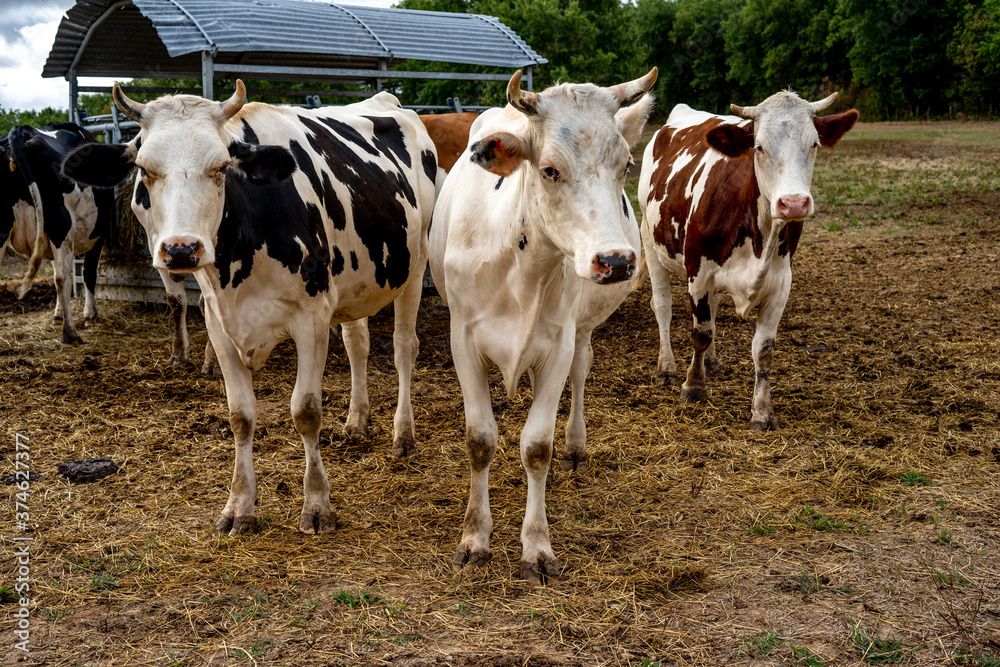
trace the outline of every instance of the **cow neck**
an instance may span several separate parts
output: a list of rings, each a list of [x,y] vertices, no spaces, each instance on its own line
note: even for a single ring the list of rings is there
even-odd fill
[[[544,232],[540,223],[541,213],[531,213],[540,209],[536,201],[536,193],[527,177],[530,163],[522,167],[518,177],[518,184],[521,194],[517,199],[519,203],[515,218],[517,232],[513,243],[517,244],[526,239],[524,248],[517,247],[514,251],[515,272],[521,289],[515,290],[515,296],[524,295],[518,300],[523,316],[524,331],[519,336],[522,343],[510,367],[501,369],[509,399],[513,400],[519,380],[526,370],[525,357],[536,332],[543,308],[550,290],[563,288],[558,279],[567,274],[575,277],[570,261]]]
[[[750,305],[745,313],[738,313],[742,317],[747,317],[750,308],[755,307],[765,281],[771,268],[772,263],[781,241],[781,233],[787,224],[786,220],[772,217],[770,203],[763,193],[759,193],[757,201],[757,230],[762,239],[762,248],[754,278],[747,292],[747,300]],[[754,186],[758,185],[754,168],[753,175]]]

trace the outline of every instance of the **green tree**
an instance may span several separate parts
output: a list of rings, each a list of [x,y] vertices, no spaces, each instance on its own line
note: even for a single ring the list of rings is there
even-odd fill
[[[958,81],[959,95],[968,112],[993,115],[1000,90],[1000,0],[986,0],[980,4],[965,5],[961,22],[956,29],[954,39],[949,48],[949,52],[959,70]]]

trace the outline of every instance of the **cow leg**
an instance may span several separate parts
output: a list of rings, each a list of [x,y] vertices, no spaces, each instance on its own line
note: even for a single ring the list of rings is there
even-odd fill
[[[95,293],[98,263],[104,242],[104,236],[98,238],[94,246],[85,255],[84,261],[83,280],[85,288],[84,327],[92,326],[96,322],[97,316],[95,297]]]
[[[482,567],[492,558],[489,542],[493,526],[489,500],[489,470],[496,453],[498,438],[498,429],[493,413],[485,361],[465,337],[464,327],[453,316],[451,326],[451,345],[455,368],[462,389],[466,426],[466,435],[470,464],[470,486],[469,499],[463,523],[463,534],[453,560],[453,567],[457,570]]]
[[[710,305],[715,298],[714,293],[710,290],[696,299],[696,295],[689,291],[692,308],[692,316],[693,324],[691,337],[694,350],[691,363],[689,367],[686,379],[682,386],[680,395],[682,400],[688,402],[699,401],[705,399],[706,357],[714,342],[714,310]]]
[[[758,431],[777,429],[778,425],[773,412],[770,391],[770,377],[773,361],[777,328],[784,310],[791,286],[759,305],[756,329],[752,344],[752,349],[755,371],[755,380],[752,407],[751,430]]]
[[[715,291],[710,298],[711,318],[711,342],[706,352],[705,359],[706,375],[709,377],[714,377],[718,375],[721,369],[716,353],[716,316],[719,303],[721,299],[721,294]]]
[[[416,455],[417,451],[416,447],[414,423],[411,400],[411,390],[412,374],[419,347],[416,331],[416,320],[422,292],[422,280],[425,262],[418,262],[418,268],[394,302],[394,363],[397,370],[399,384],[397,407],[394,419],[394,434],[392,454],[399,458]]]
[[[574,357],[559,349],[554,349],[544,365],[536,366],[534,375],[533,400],[520,439],[520,453],[527,479],[527,499],[524,523],[521,530],[522,556],[520,563],[520,576],[532,585],[541,585],[548,580],[559,579],[560,567],[551,546],[545,508],[545,484],[552,454],[556,415],[559,401]]]
[[[57,306],[61,306],[63,330],[63,344],[75,344],[83,342],[77,331],[72,313],[73,264],[74,256],[72,249],[68,241],[61,247],[53,247],[55,281],[57,296]]]
[[[165,289],[167,302],[170,309],[173,321],[173,335],[171,353],[168,364],[172,367],[192,367],[186,319],[187,311],[187,300],[186,291],[183,282],[175,282],[166,270],[158,270],[160,277]]]
[[[351,394],[348,418],[343,428],[343,435],[352,440],[360,441],[366,439],[370,412],[367,384],[367,362],[370,346],[367,317],[354,321],[342,323],[342,335],[351,370]]]
[[[56,292],[56,297],[55,308],[53,314],[53,323],[61,323],[65,318],[63,299],[61,291],[57,287]],[[53,259],[52,265],[53,271],[53,275],[55,275],[57,267],[56,263]]]
[[[657,321],[660,345],[655,379],[658,384],[679,384],[679,377],[670,339],[670,327],[672,315],[672,298],[670,287],[669,271],[661,264],[654,251],[645,252],[646,263],[649,273],[652,292],[651,306]]]
[[[297,354],[297,372],[296,383],[292,393],[291,408],[294,423],[303,440],[306,461],[303,481],[304,493],[304,503],[299,524],[299,531],[309,534],[319,534],[336,530],[337,520],[330,503],[330,486],[322,459],[319,443],[319,435],[322,423],[322,379],[329,343],[329,330],[327,322],[323,322],[295,339]]]
[[[256,400],[253,388],[251,371],[242,363],[238,351],[224,332],[211,309],[205,308],[205,319],[209,334],[213,340],[225,381],[227,398],[230,414],[230,425],[234,435],[235,447],[234,469],[229,498],[215,526],[218,531],[235,536],[252,528],[255,524],[256,489],[252,453],[252,445],[256,419]]]
[[[592,365],[593,353],[591,342],[592,332],[577,333],[574,355],[569,375],[571,390],[571,407],[566,429],[566,440],[560,459],[560,469],[564,471],[586,471],[589,467],[589,457],[586,450],[586,427],[584,413],[584,393],[585,383]]]

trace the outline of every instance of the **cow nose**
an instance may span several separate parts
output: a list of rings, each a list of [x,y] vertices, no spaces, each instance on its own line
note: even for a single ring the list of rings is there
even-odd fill
[[[636,268],[636,253],[631,250],[619,250],[606,253],[600,253],[595,255],[591,263],[591,279],[600,284],[608,284],[615,283],[630,279],[634,276]]]
[[[162,242],[161,251],[166,268],[172,270],[184,270],[197,268],[202,257],[203,246],[201,242],[193,239],[175,238]]]
[[[800,219],[809,216],[810,196],[784,196],[778,198],[777,203],[778,212],[780,217],[786,219]]]

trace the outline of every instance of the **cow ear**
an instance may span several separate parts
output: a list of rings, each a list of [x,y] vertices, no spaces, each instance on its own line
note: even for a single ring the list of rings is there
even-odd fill
[[[499,176],[508,176],[514,172],[523,160],[531,158],[526,142],[516,136],[506,132],[496,132],[486,136],[470,145],[471,160],[481,167]]]
[[[112,187],[126,180],[133,171],[135,152],[130,145],[113,144],[87,143],[68,153],[62,164],[63,175],[81,184],[99,187]]]
[[[858,120],[860,115],[858,110],[852,109],[843,113],[814,118],[814,124],[819,135],[819,139],[821,146],[833,148],[839,141],[855,124]]]
[[[634,146],[640,140],[642,131],[655,104],[655,98],[647,92],[634,104],[620,109],[615,115],[616,124],[630,147]]]
[[[753,146],[753,126],[752,123],[744,125],[723,124],[707,132],[706,139],[710,145],[729,157],[738,157],[749,152]]]
[[[229,153],[233,160],[231,167],[243,173],[250,182],[255,185],[275,185],[284,182],[296,171],[297,166],[294,158],[289,150],[280,146],[258,145],[236,141],[229,145]]]

